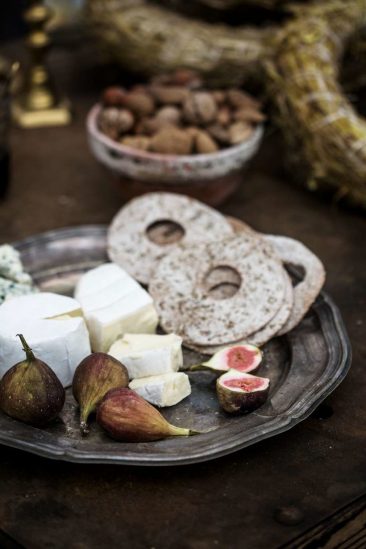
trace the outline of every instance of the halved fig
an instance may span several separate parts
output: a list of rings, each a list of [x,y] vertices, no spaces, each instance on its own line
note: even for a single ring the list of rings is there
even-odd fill
[[[246,373],[240,372],[236,370],[231,370],[218,378],[216,384],[217,395],[221,406],[226,412],[230,413],[251,412],[263,405],[268,396],[270,383],[269,379],[256,376]]]
[[[262,352],[258,347],[249,344],[230,346],[220,350],[213,355],[211,359],[198,365],[192,366],[190,370],[205,369],[209,369],[216,370],[220,372],[224,372],[233,369],[240,372],[251,372],[258,368],[262,360]]]

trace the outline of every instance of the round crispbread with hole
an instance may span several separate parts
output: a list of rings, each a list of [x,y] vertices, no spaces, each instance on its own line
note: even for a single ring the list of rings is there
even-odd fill
[[[234,230],[238,233],[247,235],[255,233],[259,236],[272,247],[273,252],[279,257],[284,264],[291,264],[303,268],[305,273],[303,280],[294,287],[293,298],[293,306],[288,319],[277,335],[282,335],[288,332],[298,324],[306,314],[317,297],[325,281],[325,270],[323,265],[317,256],[298,240],[287,237],[274,235],[267,235],[255,232],[252,228],[242,221],[235,218],[228,218]]]
[[[276,314],[264,327],[245,338],[245,340],[241,339],[238,341],[228,342],[224,345],[214,346],[200,346],[192,344],[188,342],[183,343],[186,347],[203,354],[212,355],[228,346],[235,345],[243,345],[248,343],[260,347],[276,336],[289,318],[293,304],[293,289],[291,280],[288,274],[284,270],[285,282],[285,292],[283,304]]]
[[[157,192],[146,194],[131,201],[120,210],[112,221],[108,231],[108,252],[110,259],[124,269],[141,283],[148,284],[162,258],[179,246],[194,246],[201,241],[215,241],[233,233],[233,229],[225,217],[215,210],[190,197],[171,193]]]
[[[187,343],[202,345],[220,345],[230,341],[242,339],[266,325],[276,314],[282,305],[285,293],[285,279],[281,262],[274,256],[260,246],[260,240],[257,236],[247,235],[235,235],[216,242],[199,244],[193,248],[176,250],[161,260],[149,287],[149,291],[152,296],[164,330],[173,331],[182,336]],[[235,293],[228,298],[220,299],[210,293],[211,287],[206,283],[214,269],[229,268],[239,276],[240,284]]]
[[[305,273],[303,280],[298,283],[294,288],[294,301],[290,316],[279,332],[279,335],[285,334],[299,324],[318,296],[325,281],[326,272],[323,265],[319,258],[300,242],[294,239],[288,237],[273,235],[265,235],[265,240],[270,243],[273,249],[284,263],[296,266],[302,267]]]

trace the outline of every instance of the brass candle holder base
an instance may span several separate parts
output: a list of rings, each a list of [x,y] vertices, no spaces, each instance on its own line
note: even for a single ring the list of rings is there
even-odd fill
[[[71,123],[71,111],[69,103],[65,100],[60,100],[53,84],[52,79],[46,64],[46,58],[50,45],[50,39],[47,28],[47,24],[52,17],[52,10],[41,0],[28,0],[29,6],[25,13],[25,20],[29,28],[29,33],[26,40],[30,55],[30,65],[26,74],[23,92],[13,101],[12,113],[14,121],[23,128],[31,128],[49,126],[61,126]]]
[[[12,107],[12,114],[14,122],[19,126],[25,128],[32,128],[50,126],[62,126],[67,125],[71,122],[72,116],[69,102],[66,100],[61,101],[53,107],[40,110],[31,110],[25,106],[26,102],[20,98],[14,101]]]

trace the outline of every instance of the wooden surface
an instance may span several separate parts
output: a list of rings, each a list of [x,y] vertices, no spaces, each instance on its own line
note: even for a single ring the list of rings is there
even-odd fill
[[[362,214],[341,209],[292,185],[281,169],[282,154],[278,135],[269,138],[244,178],[241,190],[222,207],[222,212],[242,218],[260,231],[292,236],[300,239],[322,258],[328,271],[326,287],[341,309],[353,346],[354,359],[349,375],[317,413],[291,431],[219,460],[200,465],[161,469],[79,465],[50,461],[4,447],[0,451],[0,547],[95,549],[99,548],[164,549],[259,548],[277,547],[289,542],[366,491],[366,381],[365,358],[366,219]],[[0,241],[6,242],[58,227],[91,223],[107,223],[122,204],[109,176],[91,157],[86,142],[84,124],[86,112],[97,96],[99,88],[112,80],[115,73],[93,68],[94,59],[77,51],[55,53],[51,59],[59,85],[69,93],[75,107],[75,121],[69,128],[17,131],[12,133],[13,177],[9,197],[0,206]]]

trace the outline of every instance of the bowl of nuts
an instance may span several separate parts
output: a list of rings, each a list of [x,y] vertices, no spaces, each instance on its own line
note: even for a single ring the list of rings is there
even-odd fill
[[[87,119],[87,128],[89,143],[94,157],[116,175],[115,179],[124,199],[148,192],[159,190],[184,193],[213,205],[219,204],[233,192],[243,180],[243,168],[257,151],[262,140],[264,116],[258,101],[240,89],[218,90],[206,90],[198,78],[187,71],[179,71],[171,75],[165,75],[154,79],[146,85],[135,86],[130,90],[118,87],[109,88],[104,91],[101,102],[92,108]]]

